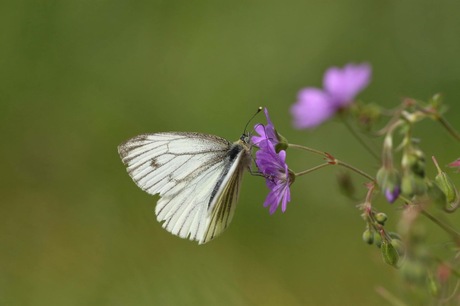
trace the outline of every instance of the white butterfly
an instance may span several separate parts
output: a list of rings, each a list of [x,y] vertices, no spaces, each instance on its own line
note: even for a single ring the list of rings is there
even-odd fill
[[[158,221],[163,222],[163,227],[174,235],[195,240],[200,244],[204,244],[223,232],[232,220],[238,197],[244,169],[249,168],[251,161],[251,151],[248,141],[249,137],[244,135],[237,141],[233,143],[216,136],[204,134],[185,132],[166,132],[140,135],[125,142],[118,147],[119,154],[130,176],[139,187],[150,194],[159,194],[160,198],[157,203],[155,211]]]

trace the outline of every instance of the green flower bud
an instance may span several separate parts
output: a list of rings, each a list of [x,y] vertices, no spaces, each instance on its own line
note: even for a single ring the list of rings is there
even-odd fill
[[[374,244],[379,248],[381,248],[382,242],[382,238],[380,234],[376,232],[374,232]]]
[[[367,229],[363,232],[362,237],[363,241],[370,245],[373,244],[374,240],[374,232],[369,229]]]
[[[444,209],[446,205],[447,201],[447,199],[445,193],[439,188],[437,184],[436,184],[432,181],[431,180],[428,184],[428,188],[427,193],[430,198],[439,208]]]
[[[392,203],[398,198],[400,191],[400,182],[401,184],[399,173],[393,168],[381,167],[377,173],[376,178],[377,182],[385,196],[388,202]]]
[[[381,250],[382,255],[384,262],[394,267],[397,267],[399,260],[400,257],[397,250],[396,249],[393,245],[387,241],[382,241]]]
[[[405,173],[409,173],[419,177],[424,178],[425,176],[425,168],[426,164],[425,157],[422,151],[418,149],[412,149],[404,154],[403,155],[401,164],[404,171]]]
[[[403,257],[405,254],[405,247],[403,243],[400,239],[392,239],[391,242],[391,244],[395,249],[400,257]]]
[[[433,155],[433,161],[437,167],[438,173],[435,179],[435,183],[444,194],[446,198],[446,202],[444,206],[444,211],[451,212],[455,211],[460,203],[460,196],[456,187],[452,182],[447,174],[441,170],[436,160]]]
[[[446,200],[450,203],[454,202],[458,200],[458,192],[455,186],[445,172],[441,172],[435,177],[435,181],[438,186],[444,193],[446,197]]]
[[[411,197],[415,195],[421,195],[425,193],[427,189],[426,183],[422,177],[415,175],[411,173],[408,173],[402,176],[401,189],[402,194],[408,197]]]
[[[388,218],[386,214],[382,212],[375,214],[375,219],[379,224],[384,225]]]

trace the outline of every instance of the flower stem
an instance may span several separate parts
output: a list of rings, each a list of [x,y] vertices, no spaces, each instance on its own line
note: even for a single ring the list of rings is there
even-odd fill
[[[361,170],[349,164],[337,159],[330,154],[326,152],[321,151],[304,146],[290,143],[288,146],[294,148],[299,149],[313,153],[321,156],[325,158],[326,159],[328,164],[334,165],[338,165],[346,168],[374,182],[375,180],[373,177]],[[323,167],[323,164],[319,166]]]
[[[451,235],[457,244],[458,245],[460,245],[460,233],[455,230],[454,228],[447,224],[446,224],[437,218],[422,207],[419,206],[422,214],[445,231],[447,233]],[[406,205],[410,205],[408,204],[413,202],[401,195],[399,195],[399,198],[404,201],[405,206]]]
[[[321,151],[308,147],[300,145],[293,144],[289,143],[288,146],[289,147],[297,149],[299,149],[313,153],[319,155],[324,156],[322,157],[326,156],[325,153],[326,152]]]
[[[373,182],[375,182],[375,179],[371,176],[363,171],[355,167],[337,159],[335,159],[337,165],[341,166],[353,171],[354,172],[368,179]]]
[[[437,119],[440,123],[448,132],[448,133],[458,141],[460,141],[460,135],[450,124],[444,117],[440,116]]]
[[[446,129],[448,133],[458,141],[460,141],[460,135],[451,125],[437,110],[429,109],[425,108],[420,105],[417,105],[417,109],[424,114],[431,117],[432,119],[437,121]]]
[[[440,227],[449,234],[450,234],[458,246],[459,244],[460,246],[460,233],[458,233],[455,229],[448,225],[444,223],[440,220],[434,216],[424,209],[422,207],[421,213],[433,222]]]
[[[326,163],[319,165],[315,167],[308,169],[307,170],[296,173],[295,172],[295,176],[300,176],[305,175],[314,171],[330,165],[332,165],[329,163]]]

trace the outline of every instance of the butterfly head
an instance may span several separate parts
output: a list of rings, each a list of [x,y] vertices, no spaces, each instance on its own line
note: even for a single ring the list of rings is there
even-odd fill
[[[246,144],[250,144],[251,134],[251,133],[247,131],[249,124],[255,117],[258,113],[260,113],[263,109],[262,107],[258,107],[258,108],[256,112],[248,121],[240,138],[241,141]]]

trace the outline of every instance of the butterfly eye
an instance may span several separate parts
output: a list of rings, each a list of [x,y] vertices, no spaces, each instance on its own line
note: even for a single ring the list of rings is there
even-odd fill
[[[247,144],[250,143],[250,132],[246,133],[243,133],[240,138],[240,140]]]

